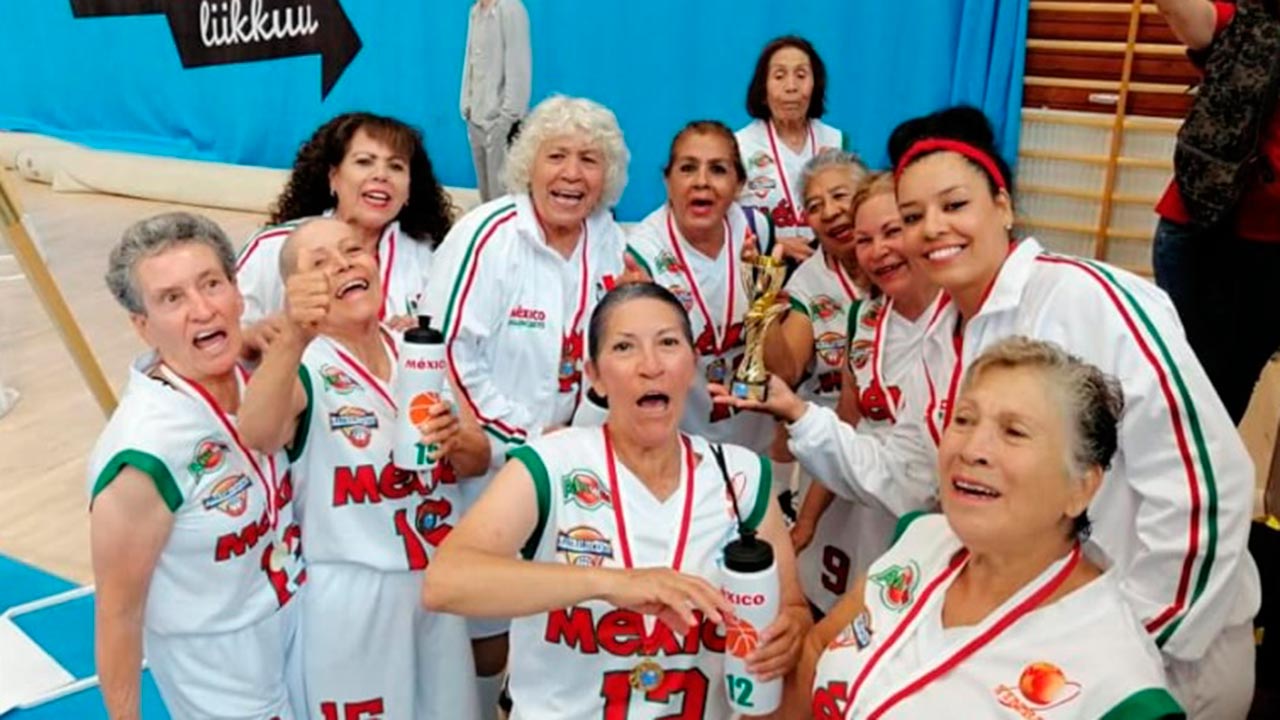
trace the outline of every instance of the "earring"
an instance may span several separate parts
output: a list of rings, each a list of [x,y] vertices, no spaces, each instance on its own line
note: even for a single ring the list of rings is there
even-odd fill
[[[1004,230],[1007,232],[1011,232],[1013,228],[1013,224],[1009,223],[1004,226]]]

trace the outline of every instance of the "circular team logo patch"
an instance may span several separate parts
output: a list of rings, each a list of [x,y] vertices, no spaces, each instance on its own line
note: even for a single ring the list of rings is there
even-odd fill
[[[655,260],[655,267],[658,272],[673,274],[681,273],[683,269],[681,264],[675,256],[669,251],[664,249],[658,255]]]
[[[1064,671],[1054,663],[1041,661],[1031,663],[1024,668],[1020,676],[1016,689],[1002,683],[995,688],[995,697],[1000,704],[1013,710],[1024,717],[1040,718],[1039,711],[1051,709],[1067,704],[1080,695],[1082,684],[1068,679]]]
[[[360,388],[359,384],[342,369],[330,364],[321,365],[320,372],[325,390],[332,391],[340,395],[346,395]]]
[[[372,437],[372,430],[377,429],[379,425],[377,415],[371,411],[362,408],[351,406],[344,406],[329,415],[329,423],[331,431],[339,432],[356,448],[365,448],[370,444]]]
[[[233,518],[243,515],[247,507],[247,491],[253,482],[244,473],[227,477],[219,481],[212,487],[202,503],[205,510],[217,510]]]
[[[880,587],[880,601],[887,608],[894,611],[900,611],[911,605],[915,598],[915,590],[919,583],[920,577],[920,571],[917,564],[912,560],[903,565],[893,565],[873,575],[869,575],[868,579]]]
[[[821,360],[829,367],[838,368],[843,364],[846,343],[844,334],[833,332],[828,332],[820,335],[815,342],[815,350]]]
[[[571,502],[586,510],[596,510],[602,507],[611,507],[611,497],[608,489],[598,476],[589,470],[583,469],[575,469],[562,478],[564,503]]]
[[[850,365],[853,370],[861,370],[865,368],[871,357],[873,345],[871,341],[863,339],[853,341],[850,345],[849,352]]]
[[[759,175],[750,179],[747,184],[747,190],[760,199],[764,199],[776,188],[777,182],[770,177],[765,175]]]
[[[883,313],[885,306],[883,303],[871,303],[861,315],[859,321],[862,326],[868,328],[875,328]]]
[[[814,297],[810,305],[811,313],[820,320],[825,321],[829,320],[842,310],[841,305],[830,297],[825,295],[819,295]]]
[[[193,452],[192,459],[187,468],[196,480],[221,468],[225,461],[229,446],[216,437],[211,437],[198,442]]]
[[[687,312],[691,312],[694,304],[693,296],[690,290],[679,284],[674,284],[666,287],[680,302],[684,307]]]
[[[594,528],[586,525],[580,525],[558,533],[556,545],[557,550],[567,564],[584,567],[598,567],[607,559],[612,559],[614,555],[612,541]]]

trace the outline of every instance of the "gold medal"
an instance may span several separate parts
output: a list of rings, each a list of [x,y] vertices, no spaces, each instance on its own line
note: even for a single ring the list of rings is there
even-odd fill
[[[650,658],[646,658],[634,667],[630,675],[630,684],[637,690],[651,692],[661,686],[664,678],[664,670],[660,665]]]

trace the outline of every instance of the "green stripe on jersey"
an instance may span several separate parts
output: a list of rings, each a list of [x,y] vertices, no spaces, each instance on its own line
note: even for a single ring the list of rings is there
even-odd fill
[[[528,446],[515,448],[507,453],[507,457],[524,465],[532,478],[536,493],[538,518],[534,529],[521,550],[522,556],[527,560],[534,559],[549,517],[551,490],[548,472],[544,463],[536,451]]]
[[[1102,716],[1101,720],[1150,720],[1181,719],[1186,717],[1185,712],[1167,690],[1160,688],[1147,688],[1129,696]]]
[[[134,449],[125,449],[113,456],[96,478],[91,494],[91,502],[116,479],[121,471],[127,466],[133,467],[150,477],[161,497],[170,511],[175,513],[183,504],[183,497],[173,477],[165,463],[157,457],[146,452]]]
[[[313,388],[309,371],[303,364],[298,367],[298,376],[306,397],[305,407],[297,419],[294,436],[287,447],[287,455],[290,463],[296,462],[302,455],[305,449],[306,440],[309,435],[310,425],[314,404]]]
[[[753,530],[758,529],[766,514],[772,494],[772,463],[766,456],[756,455],[760,465],[759,481],[754,505],[748,516],[744,521],[746,528]]]
[[[793,295],[789,296],[789,302],[791,309],[803,314],[806,318],[810,318],[810,313],[807,304]]]
[[[1190,599],[1180,616],[1169,624],[1157,637],[1157,645],[1162,646],[1173,634],[1193,605],[1201,596],[1208,582],[1216,550],[1218,530],[1217,525],[1218,501],[1215,474],[1196,407],[1166,344],[1142,306],[1127,288],[1120,284],[1107,267],[1101,264],[1086,261],[1085,264],[1100,273],[1122,294],[1158,347],[1164,366],[1171,376],[1177,389],[1195,446],[1205,487],[1207,521],[1205,555]]]

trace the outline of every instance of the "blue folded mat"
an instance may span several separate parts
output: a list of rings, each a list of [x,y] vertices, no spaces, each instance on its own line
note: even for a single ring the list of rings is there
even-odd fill
[[[94,639],[93,597],[89,596],[19,616],[13,621],[78,680],[95,674],[93,651]],[[75,584],[0,554],[0,611],[75,588]],[[14,711],[4,716],[5,720],[62,720],[73,718],[86,720],[107,719],[99,689],[95,687],[48,703],[33,709]],[[142,680],[142,715],[145,720],[165,720],[169,717],[149,672],[144,672]]]

